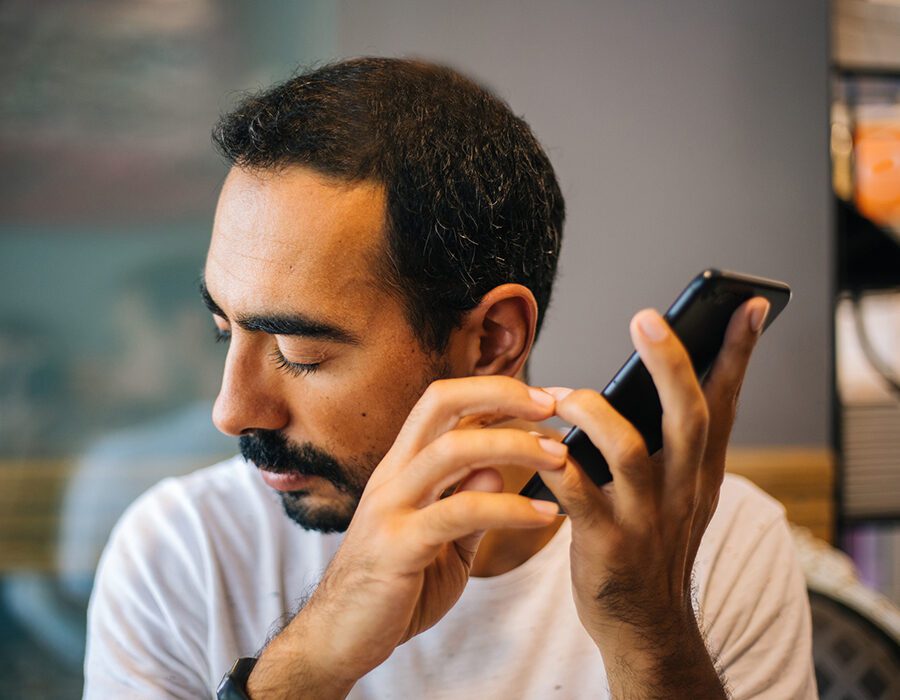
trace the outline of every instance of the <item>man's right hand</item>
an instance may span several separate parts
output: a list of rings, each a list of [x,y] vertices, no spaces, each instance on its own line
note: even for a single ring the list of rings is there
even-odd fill
[[[479,430],[505,417],[542,422],[554,414],[555,400],[551,395],[509,377],[493,376],[434,381],[414,407],[391,448],[371,476],[341,546],[305,608],[263,652],[249,680],[248,691],[253,698],[307,697],[314,698],[344,698],[357,680],[386,660],[398,645],[431,627],[449,611],[464,590],[479,542],[488,528],[538,528],[550,524],[558,511],[555,503],[546,506],[516,494],[502,493],[502,479],[493,466],[516,465],[531,471],[560,469],[566,462],[566,448],[561,443],[516,429]],[[442,494],[457,483],[454,494],[441,499]]]

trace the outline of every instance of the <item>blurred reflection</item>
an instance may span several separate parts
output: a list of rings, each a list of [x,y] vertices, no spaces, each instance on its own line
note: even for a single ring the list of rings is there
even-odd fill
[[[70,223],[74,221],[117,222],[203,215],[207,196],[205,181],[218,170],[216,161],[208,157],[208,140],[197,139],[193,127],[208,129],[210,112],[215,113],[224,77],[241,57],[229,40],[227,2],[221,8],[209,0],[144,0],[123,3],[110,0],[79,2],[34,3],[27,0],[6,0],[0,13],[0,69],[5,88],[0,95],[4,132],[0,147],[5,162],[15,164],[16,184],[0,189],[0,206],[7,221]],[[47,191],[56,193],[52,206],[47,207]]]
[[[195,397],[213,395],[221,369],[218,353],[211,353],[212,326],[190,285],[199,272],[194,259],[169,259],[128,274],[125,288],[118,297],[112,311],[118,348],[106,373],[112,404],[131,408],[140,417],[128,426],[102,435],[91,442],[78,458],[62,500],[57,556],[58,573],[67,593],[86,604],[99,555],[116,521],[135,498],[166,476],[182,474],[236,452],[234,440],[219,433],[211,422],[212,401]]]
[[[84,654],[85,612],[97,563],[114,524],[133,500],[164,477],[187,473],[235,452],[235,441],[218,433],[211,423],[212,400],[195,398],[213,395],[221,367],[220,353],[212,352],[212,326],[193,286],[199,268],[195,256],[163,259],[122,274],[122,288],[110,290],[112,299],[109,361],[93,356],[94,367],[82,370],[82,381],[93,373],[101,403],[109,409],[118,408],[125,426],[101,434],[89,441],[69,468],[54,472],[61,478],[71,469],[69,479],[41,486],[60,489],[57,541],[53,573],[21,571],[6,576],[1,593],[9,616],[74,672],[78,672]],[[35,454],[42,434],[55,420],[46,411],[53,402],[42,400],[56,389],[66,366],[51,355],[49,339],[25,323],[0,322],[0,381],[10,401],[3,403],[9,415],[7,453]],[[30,503],[27,515],[39,515]]]
[[[0,398],[0,451],[8,457],[32,454],[46,438],[47,426],[59,423],[61,407],[51,400],[65,382],[62,360],[55,351],[49,332],[34,319],[18,317],[0,317]]]
[[[209,129],[237,92],[283,78],[299,64],[327,58],[334,41],[334,5],[326,0],[276,0],[263,4],[226,0],[60,0],[52,3],[7,0],[0,5],[0,154],[4,166],[0,197],[0,651],[9,672],[0,677],[0,698],[72,698],[80,696],[85,604],[96,562],[111,528],[127,504],[159,479],[206,465],[235,450],[234,442],[216,433],[209,419],[225,348],[213,344],[212,324],[196,293],[195,280],[201,268],[217,192],[226,168],[210,146]]]

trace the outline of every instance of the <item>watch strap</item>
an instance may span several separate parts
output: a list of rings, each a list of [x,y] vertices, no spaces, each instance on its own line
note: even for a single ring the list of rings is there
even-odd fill
[[[216,696],[218,700],[250,700],[246,690],[246,685],[250,675],[257,662],[257,658],[249,657],[243,657],[236,660],[232,667],[225,675],[219,685]]]

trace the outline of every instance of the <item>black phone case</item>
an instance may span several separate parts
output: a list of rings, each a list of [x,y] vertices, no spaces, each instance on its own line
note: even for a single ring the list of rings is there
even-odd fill
[[[763,330],[767,329],[789,302],[791,295],[790,287],[782,282],[714,269],[707,269],[695,277],[663,316],[686,348],[701,382],[711,368],[720,349],[732,314],[742,303],[756,296],[763,296],[772,304]],[[662,408],[652,377],[635,351],[601,393],[617,411],[634,425],[643,437],[649,453],[653,454],[662,448]],[[562,442],[568,446],[570,455],[597,485],[601,486],[613,480],[608,463],[582,430],[576,426],[571,429]],[[527,497],[558,502],[537,472],[519,493]]]

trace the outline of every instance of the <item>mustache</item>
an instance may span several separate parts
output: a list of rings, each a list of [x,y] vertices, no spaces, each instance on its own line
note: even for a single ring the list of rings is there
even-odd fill
[[[279,474],[296,474],[325,478],[342,491],[354,491],[358,487],[349,470],[345,468],[331,455],[309,443],[298,445],[291,442],[279,431],[258,430],[239,437],[239,448],[244,459],[269,472]]]

